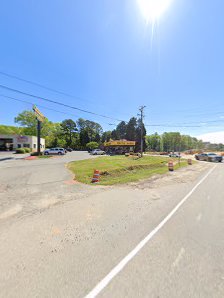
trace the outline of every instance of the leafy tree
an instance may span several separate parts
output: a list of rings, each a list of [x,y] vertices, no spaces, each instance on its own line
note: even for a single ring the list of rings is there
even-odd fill
[[[100,133],[97,133],[94,139],[94,142],[97,142],[99,144],[101,140],[101,138],[99,134]]]
[[[127,125],[126,132],[126,139],[130,141],[135,141],[136,139],[136,135],[137,123],[137,119],[134,117],[132,117],[129,121]]]
[[[14,121],[23,127],[24,127],[24,134],[29,135],[37,136],[37,121],[36,116],[34,112],[25,110],[26,111],[22,111],[24,112],[19,113],[17,117],[15,117]],[[42,129],[42,133],[43,135],[43,131]]]
[[[90,142],[89,136],[88,135],[88,131],[84,129],[82,129],[79,134],[80,145],[82,149],[86,148],[86,144]]]
[[[24,129],[21,127],[10,126],[4,125],[0,125],[0,134],[20,134],[20,135],[24,134]]]
[[[97,149],[99,146],[100,145],[96,142],[90,142],[86,144],[86,147],[89,149],[94,150],[92,149]]]
[[[192,149],[202,150],[200,149],[217,150],[221,150],[221,145],[207,143],[203,143],[202,141],[188,135],[182,135],[178,132],[167,132],[160,136],[156,133],[152,135],[146,137],[147,145],[148,150],[163,151],[169,152],[174,151],[184,151]]]
[[[157,134],[159,133],[156,133],[151,135],[146,137],[146,141],[148,150],[157,151],[161,150],[160,149],[160,141],[161,139],[159,135]]]
[[[100,124],[93,121],[87,120],[85,120],[81,118],[80,117],[77,121],[77,125],[80,133],[85,131],[85,135],[87,133],[90,141],[95,141],[97,138],[100,142],[99,137],[100,136],[101,136],[103,132],[103,130]]]
[[[123,121],[122,121],[117,125],[116,130],[116,131],[118,139],[124,139],[126,138],[127,130],[127,126],[125,122]]]
[[[146,130],[144,125],[143,123],[142,132],[141,134],[141,126],[142,124],[140,119],[138,119],[137,122],[137,126],[135,132],[135,138],[136,144],[135,149],[137,152],[141,150],[141,136],[143,140],[143,150],[144,152],[147,146],[146,143]]]
[[[109,142],[112,137],[111,134],[113,133],[111,131],[107,131],[103,133],[102,136],[102,143],[107,142]]]
[[[77,133],[76,123],[71,119],[67,119],[63,121],[62,120],[61,127],[62,135],[65,139],[66,141],[66,145],[70,147],[72,146],[75,136],[76,131]]]
[[[37,121],[35,113],[31,111],[26,111],[26,110],[20,113],[19,113],[17,117],[15,117],[15,122],[21,125],[21,132],[19,133],[26,135],[31,135],[36,136],[37,134]],[[60,124],[51,122],[46,118],[45,118],[43,122],[42,124],[41,122],[41,137],[45,138],[46,142],[46,147],[52,147],[52,144],[57,143],[58,145],[63,144],[63,145],[65,144],[61,141],[57,141],[55,140],[59,138],[58,132],[60,129]]]
[[[114,129],[111,133],[111,137],[113,140],[117,140],[118,138],[116,129],[115,131]]]

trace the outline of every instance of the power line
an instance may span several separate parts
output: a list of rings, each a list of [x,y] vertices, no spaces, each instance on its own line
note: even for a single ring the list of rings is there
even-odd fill
[[[7,96],[3,94],[0,94],[0,96],[4,98],[13,100],[19,102],[25,103],[30,105],[32,106],[34,105],[40,108],[41,108],[52,111],[62,114],[70,116],[75,116],[76,118],[80,117],[78,115],[71,113],[61,111],[51,108],[44,106],[34,102],[29,102],[25,100],[18,99],[13,97]],[[114,124],[103,122],[104,124],[108,125],[112,125],[116,126],[116,124]]]
[[[55,93],[69,97],[75,99],[88,101],[88,102],[92,103],[93,102],[87,99],[83,98],[61,91],[46,86],[32,81],[18,77],[18,76],[13,75],[0,71],[0,74],[7,77],[14,79],[30,84]]]
[[[34,98],[39,99],[55,104],[69,108],[80,111],[81,112],[86,113],[97,116],[113,120],[118,121],[124,121],[119,119],[118,119],[104,115],[93,112],[86,110],[82,109],[57,101],[45,98],[46,97],[38,96],[33,94],[27,93],[17,89],[12,88],[2,85],[0,85],[0,89],[1,88],[20,94],[28,96]]]
[[[195,121],[196,122],[188,122],[176,123],[173,125],[178,127],[187,124],[185,125],[195,124],[195,125],[199,124],[201,128],[202,127],[204,126],[208,123],[214,123],[223,122],[224,120],[224,119],[221,119],[217,120],[204,120],[203,122],[203,120],[199,122]],[[160,125],[154,124],[149,126],[173,126],[172,123],[164,123],[162,124],[158,124]]]
[[[149,127],[176,127],[185,128],[192,127],[190,128],[204,127],[202,126],[190,126],[186,125],[188,126],[178,125],[174,125],[160,124],[155,124],[147,125],[147,124],[144,126]]]
[[[56,112],[63,114],[64,114],[68,115],[77,117],[79,116],[71,113],[69,113],[65,112],[56,110],[52,108],[47,107],[39,104],[39,103],[30,102],[23,100],[8,96],[1,94],[0,95],[1,96],[5,98],[20,102],[22,102],[28,104],[32,106],[35,105],[44,109]]]
[[[2,75],[6,77],[14,79],[33,85],[47,90],[55,93],[69,97],[75,99],[84,100],[89,102],[93,102],[89,100],[78,96],[72,95],[68,93],[54,89],[38,83],[22,78],[18,76],[14,75],[1,71],[0,70],[0,75]],[[217,112],[211,113],[213,112],[205,114],[200,114],[190,115],[193,116],[203,116],[212,115],[223,114],[224,112]],[[95,115],[102,117],[106,117],[109,119],[115,120],[118,121],[124,121],[122,120],[114,119],[114,118],[103,115],[100,115],[96,113],[92,113]],[[185,112],[194,111],[199,109],[201,108],[198,108],[194,109],[189,109],[178,111],[181,112]],[[72,107],[74,108],[87,113],[91,113],[93,112],[86,111],[78,108]],[[44,98],[35,96],[37,97],[36,98],[45,100]],[[167,126],[167,124],[161,124],[161,126]],[[192,123],[202,123],[200,122],[189,122]],[[25,94],[25,92],[21,94],[27,95]],[[156,114],[158,113],[153,113],[153,115]],[[154,126],[159,126],[157,125],[151,125]],[[181,125],[183,124],[185,123],[181,123]],[[209,107],[211,106],[206,106]]]
[[[15,89],[2,85],[0,85],[0,89],[1,88],[24,95],[32,97],[32,98],[41,99],[48,102],[62,106],[73,109],[93,115],[99,116],[108,119],[114,120],[119,122],[123,121],[127,123],[127,121],[122,120],[103,115],[85,110],[65,104],[64,104],[60,102],[48,99],[43,97],[28,93]],[[184,128],[197,128],[204,127],[204,125],[190,125],[188,124],[193,124],[202,123],[202,121],[200,122],[192,122],[177,124],[166,124],[168,123],[160,124],[145,124],[146,127],[173,127]],[[0,95],[4,97],[29,104],[34,104],[45,109],[52,110],[52,111],[73,116],[78,117],[77,115],[60,111],[56,110],[55,109],[40,105],[36,103],[31,103],[27,101],[13,98],[5,95]],[[221,120],[204,121],[207,123],[214,123],[223,122],[224,120],[219,119]],[[110,122],[109,125],[111,125]],[[187,125],[182,125],[185,124]]]
[[[25,100],[18,99],[13,97],[7,96],[3,94],[0,94],[0,96],[4,97],[5,98],[13,100],[19,102],[25,103],[31,105],[35,105],[41,108],[52,111],[66,115],[78,117],[78,115],[66,112],[61,111],[51,108],[41,105],[38,103],[33,102],[29,102]],[[202,126],[188,126],[172,125],[168,126],[170,125],[157,124],[153,124],[149,125],[145,124],[145,126],[150,127],[165,127],[163,126],[170,127],[179,127],[183,128],[189,127],[193,128],[198,127],[204,127]],[[113,123],[104,123],[111,126],[117,126],[117,124]],[[128,123],[125,121],[124,121],[124,122]]]

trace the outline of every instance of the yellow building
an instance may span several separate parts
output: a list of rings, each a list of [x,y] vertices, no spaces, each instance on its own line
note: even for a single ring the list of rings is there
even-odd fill
[[[123,154],[131,152],[135,151],[134,150],[134,148],[136,143],[135,141],[119,140],[114,140],[116,141],[112,141],[106,142],[104,144],[104,148],[107,153],[114,154]]]

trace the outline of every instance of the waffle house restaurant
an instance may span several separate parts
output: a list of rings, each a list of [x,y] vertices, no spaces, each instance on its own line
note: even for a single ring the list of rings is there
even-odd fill
[[[104,149],[106,153],[114,155],[125,154],[125,153],[134,152],[135,148],[135,146],[136,142],[134,141],[121,140],[117,140],[115,141],[105,142],[104,145]]]

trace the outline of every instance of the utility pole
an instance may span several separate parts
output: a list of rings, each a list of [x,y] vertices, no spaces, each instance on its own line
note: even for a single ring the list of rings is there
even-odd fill
[[[37,147],[38,157],[41,153],[41,147],[40,149],[41,143],[41,120],[40,122],[37,118]]]
[[[38,157],[41,153],[41,124],[44,120],[45,118],[44,116],[34,104],[33,109],[33,110],[36,116],[37,122],[37,151]]]
[[[141,157],[143,157],[143,123],[144,113],[144,109],[147,107],[145,106],[141,106],[139,109],[140,113],[141,127]]]

